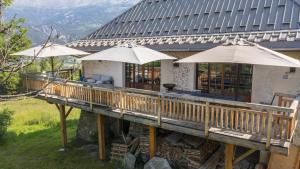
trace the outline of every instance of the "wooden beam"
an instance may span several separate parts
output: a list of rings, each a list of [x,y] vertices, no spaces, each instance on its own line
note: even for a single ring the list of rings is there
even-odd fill
[[[99,152],[99,158],[100,160],[104,160],[106,159],[105,152],[105,137],[104,122],[105,124],[104,116],[100,114],[97,117],[97,122],[98,136]]]
[[[225,149],[225,169],[233,169],[233,159],[234,149],[234,145],[232,144],[226,144]]]
[[[73,107],[70,107],[68,111],[67,112],[65,117],[67,118],[73,109]]]
[[[149,140],[150,138],[149,143],[149,151],[150,159],[154,157],[156,152],[156,128],[152,126],[149,126]]]
[[[251,149],[247,151],[243,154],[234,160],[233,164],[237,164],[239,162],[243,160],[247,157],[257,151],[255,149]]]
[[[65,106],[63,105],[59,105],[60,111],[60,116],[61,132],[61,140],[64,148],[66,147],[67,143],[67,136],[66,121],[65,110]]]

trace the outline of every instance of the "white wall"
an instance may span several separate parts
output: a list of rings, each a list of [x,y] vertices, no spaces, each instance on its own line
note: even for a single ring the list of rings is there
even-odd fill
[[[296,94],[300,93],[300,69],[296,69],[296,73],[287,73],[289,72],[289,68],[279,67],[263,66],[259,65],[254,65],[253,70],[253,75],[252,96],[252,102],[257,103],[271,103],[273,97],[276,92],[284,93],[289,94]]]
[[[105,75],[112,76],[114,80],[114,85],[117,87],[125,87],[125,67],[124,63],[117,62],[101,61],[103,62],[95,61],[83,61],[82,63],[85,77],[90,77],[94,74],[100,74]]]

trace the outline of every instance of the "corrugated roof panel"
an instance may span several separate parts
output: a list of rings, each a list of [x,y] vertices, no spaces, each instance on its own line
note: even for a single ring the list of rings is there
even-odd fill
[[[220,13],[222,10],[223,6],[225,2],[225,0],[223,1],[217,1],[217,3],[216,8],[214,12],[216,13]]]
[[[287,3],[285,7],[283,21],[284,24],[290,24],[291,22],[291,18],[292,10],[294,2],[290,0],[291,1],[287,1]]]
[[[246,1],[247,0],[240,0],[238,9],[239,11],[243,11],[245,9]]]
[[[209,0],[206,7],[204,12],[205,14],[209,14],[211,11],[212,6],[213,7],[214,0]]]
[[[227,5],[226,11],[229,12],[233,11],[233,7],[235,3],[235,0],[230,0],[228,4]]]
[[[279,6],[285,6],[287,1],[288,0],[279,0],[278,5]]]
[[[277,14],[277,12],[278,6],[277,8],[278,4],[278,0],[277,1],[277,2],[276,4],[276,0],[273,0],[270,9],[271,7],[270,12],[270,13],[267,24],[272,25],[276,24],[275,23],[276,18]]]
[[[193,29],[198,29],[197,35],[199,33],[201,33],[202,29],[203,26],[202,26],[205,19],[204,14],[205,9],[207,4],[208,4],[208,1],[202,1],[201,7],[199,11],[199,16],[196,17],[196,19],[195,24]]]
[[[243,14],[243,16],[241,20],[240,25],[242,27],[246,27],[248,23],[249,18],[251,9],[252,0],[247,0],[245,4],[245,10]]]
[[[267,28],[267,23],[270,16],[270,8],[267,8],[263,10],[262,13],[261,21],[259,30],[266,30]]]
[[[227,4],[229,0],[223,0],[225,1],[220,1],[222,5],[222,7],[220,9],[220,13],[218,17],[218,20],[216,22],[216,28],[218,28],[220,30],[223,24],[225,18],[226,12],[226,10],[225,10],[227,6]]]
[[[259,7],[257,8],[255,17],[254,21],[253,26],[258,26],[259,28],[261,23],[262,17],[262,16],[264,8],[263,9],[264,4],[264,0],[259,0],[259,4],[258,5]]]
[[[299,24],[300,26],[300,8],[299,8],[296,6],[300,6],[300,2],[299,0],[299,4],[295,3],[293,3],[293,6],[291,18],[292,18],[291,23],[290,25],[291,29],[296,29]]]
[[[235,23],[236,18],[237,14],[238,11],[237,11],[239,3],[238,4],[239,0],[235,0],[237,1],[232,1],[234,2],[233,5],[232,9],[233,9],[231,13],[230,19],[227,25],[227,28],[232,29]]]
[[[257,9],[259,4],[259,1],[261,0],[252,0],[251,10],[252,9]]]
[[[275,29],[280,29],[278,30],[282,29],[283,21],[284,14],[285,8],[285,6],[279,6],[277,10],[277,16],[275,22]]]
[[[121,15],[88,36],[87,38],[91,39],[130,38],[128,37],[162,36],[203,34],[229,33],[236,32],[271,31],[275,30],[296,29],[300,29],[300,6],[296,0],[142,0],[142,1]]]
[[[265,0],[264,8],[265,7],[266,8],[270,8],[272,4],[272,1],[274,0]]]
[[[213,23],[216,18],[217,20],[217,18],[219,15],[219,13],[216,13],[214,12],[217,6],[217,4],[219,0],[211,0],[212,2],[212,6],[210,12],[209,10],[208,18],[206,22],[205,27],[206,29],[213,30],[214,25]]]

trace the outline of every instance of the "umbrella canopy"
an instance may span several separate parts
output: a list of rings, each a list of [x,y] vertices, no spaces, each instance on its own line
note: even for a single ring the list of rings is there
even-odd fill
[[[52,57],[61,56],[80,55],[86,55],[90,54],[79,50],[78,50],[66,47],[66,46],[55,44],[49,43],[51,44],[47,44],[43,49],[43,45],[42,45],[35,47],[19,52],[13,54],[11,55],[18,56],[28,56],[42,58]]]
[[[78,50],[61,45],[57,44],[49,43],[48,44],[35,47],[22,51],[13,54],[11,55],[18,56],[25,56],[41,58],[50,58],[51,62],[52,75],[54,78],[54,57],[63,56],[69,56],[84,55],[88,55],[89,53]]]
[[[90,61],[95,60],[93,61],[100,60],[107,61],[122,62],[127,63],[138,64],[142,65],[148,63],[160,60],[175,60],[176,58],[167,55],[162,53],[142,46],[130,44],[124,44],[126,45],[121,45],[93,54],[80,59],[78,60],[88,60]]]
[[[178,63],[237,63],[241,64],[262,65],[270,66],[293,67],[300,67],[300,61],[280,53],[261,46],[257,44],[247,42],[244,40],[240,40],[239,42],[227,43],[209,50],[196,54],[178,61]]]

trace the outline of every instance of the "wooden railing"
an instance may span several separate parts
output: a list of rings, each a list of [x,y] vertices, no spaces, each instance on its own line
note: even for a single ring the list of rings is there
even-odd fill
[[[295,98],[278,95],[279,105],[283,104],[285,107],[240,102],[214,99],[190,96],[178,96],[156,92],[149,92],[130,89],[110,89],[90,86],[87,84],[76,82],[69,82],[55,81],[47,85],[51,80],[43,79],[30,78],[26,77],[24,83],[28,90],[43,90],[45,95],[52,95],[61,97],[67,102],[73,99],[81,101],[89,104],[91,109],[96,105],[108,106],[113,109],[120,109],[121,113],[130,112],[136,112],[157,117],[158,124],[160,124],[163,118],[168,118],[185,122],[192,122],[204,128],[207,137],[211,128],[229,130],[251,135],[253,138],[265,141],[268,149],[272,139],[279,140],[290,141],[292,137],[295,128],[299,101]]]

